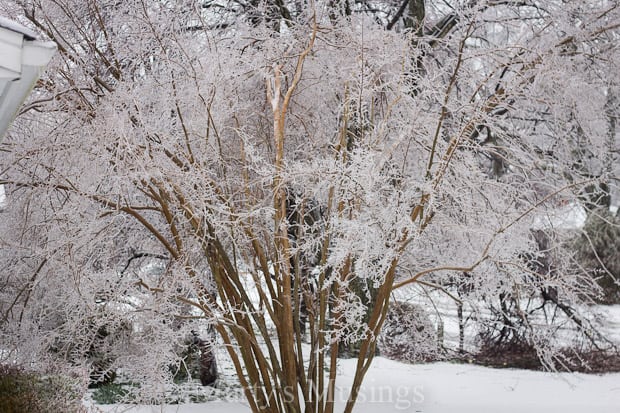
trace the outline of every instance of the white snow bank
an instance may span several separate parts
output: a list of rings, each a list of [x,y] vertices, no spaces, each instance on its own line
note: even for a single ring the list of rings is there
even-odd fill
[[[564,373],[558,374],[510,369],[499,370],[470,365],[459,365],[444,363],[412,366],[404,365],[394,365],[388,360],[376,360],[374,379],[397,385],[415,386],[425,397],[421,403],[412,403],[414,408],[407,410],[432,413],[465,412],[528,412],[560,412],[564,413],[592,411],[601,412],[620,412],[620,373],[602,376]],[[395,408],[386,411],[399,411]]]

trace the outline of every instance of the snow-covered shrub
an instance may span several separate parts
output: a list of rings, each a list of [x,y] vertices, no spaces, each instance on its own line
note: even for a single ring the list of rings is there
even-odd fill
[[[581,265],[576,265],[569,247],[577,242],[571,240],[576,230],[553,231],[547,230],[532,230],[532,239],[535,243],[537,251],[520,254],[521,263],[509,267],[501,265],[496,266],[496,274],[504,272],[510,276],[490,289],[480,300],[487,313],[478,319],[478,357],[486,364],[529,368],[568,369],[585,367],[586,362],[579,357],[573,360],[575,354],[584,355],[595,352],[615,351],[615,344],[602,333],[601,325],[588,306],[582,305],[583,300],[589,300],[595,287],[594,282]]]
[[[391,359],[412,362],[427,361],[435,359],[439,356],[439,346],[436,330],[427,313],[418,305],[406,302],[396,301],[391,307],[379,338],[379,346],[380,354]]]
[[[62,376],[41,376],[27,371],[19,367],[0,363],[0,412],[7,413],[44,413],[57,412],[76,413],[85,411],[81,403],[81,389],[77,380]]]
[[[485,303],[491,315],[488,318],[480,323],[480,331],[478,337],[478,345],[481,354],[488,355],[494,355],[503,354],[509,359],[517,354],[533,352],[533,359],[537,358],[530,339],[533,332],[529,319],[514,296],[510,293],[502,292],[494,300],[491,296]],[[536,294],[532,294],[532,300],[535,299]]]

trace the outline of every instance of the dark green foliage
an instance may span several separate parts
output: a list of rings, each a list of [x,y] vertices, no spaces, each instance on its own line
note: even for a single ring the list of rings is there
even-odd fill
[[[192,379],[199,378],[203,386],[213,386],[217,378],[218,373],[217,368],[217,362],[214,355],[211,343],[200,338],[196,332],[192,331],[191,335],[183,345],[179,355],[181,359],[180,365],[171,366],[175,382],[178,383],[186,381],[191,381]]]
[[[201,342],[200,345],[201,349],[200,366],[200,381],[203,386],[213,386],[216,381],[218,376],[217,363],[212,349],[209,343]]]
[[[89,388],[96,388],[102,385],[112,383],[116,377],[116,355],[123,351],[132,334],[132,325],[124,319],[108,319],[105,314],[98,313],[84,322],[85,335],[89,339],[85,341],[57,340],[49,349],[54,355],[64,359],[70,363],[78,365],[85,360],[90,364],[89,381]]]
[[[179,383],[189,381],[200,376],[200,350],[197,343],[193,341],[193,336],[192,339],[185,343],[181,352],[179,355],[182,361],[179,365],[173,367],[174,377],[174,382]]]
[[[104,385],[110,384],[116,379],[116,373],[112,366],[114,362],[114,358],[108,348],[110,341],[115,339],[115,335],[111,336],[109,331],[109,326],[103,325],[96,330],[95,337],[85,355],[91,363],[89,388],[95,388]]]
[[[594,277],[603,291],[600,302],[607,304],[620,303],[620,217],[612,215],[605,207],[591,212],[587,219],[581,235],[574,241],[573,246],[578,264]]]
[[[81,395],[77,382],[68,378],[59,376],[41,376],[24,370],[16,366],[0,365],[0,412],[5,413],[75,413],[84,411],[81,402]]]
[[[606,210],[609,208],[611,201],[611,196],[609,186],[605,183],[587,185],[580,194],[580,198],[587,210],[591,211],[602,210]]]
[[[121,384],[115,383],[107,383],[101,385],[92,393],[92,397],[95,402],[102,405],[109,404],[115,404],[121,402],[127,396],[129,392],[125,386]]]
[[[349,281],[349,287],[359,298],[362,304],[367,308],[363,318],[364,325],[370,320],[371,310],[376,303],[378,288],[374,287],[372,280],[367,280],[356,277]],[[358,357],[363,340],[345,341],[341,342],[339,346],[339,357],[344,358],[353,358]],[[358,331],[347,331],[347,335],[350,334],[359,335],[361,330],[358,327]],[[346,330],[352,330],[349,326]]]

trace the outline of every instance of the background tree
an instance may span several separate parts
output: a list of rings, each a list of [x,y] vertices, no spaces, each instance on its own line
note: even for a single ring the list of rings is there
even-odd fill
[[[576,251],[575,263],[588,271],[601,287],[600,293],[596,298],[598,302],[611,304],[620,302],[620,286],[618,281],[620,274],[620,263],[618,256],[620,237],[620,223],[617,215],[611,214],[606,208],[600,208],[591,213],[585,223],[582,234],[578,238],[573,240],[571,247]]]

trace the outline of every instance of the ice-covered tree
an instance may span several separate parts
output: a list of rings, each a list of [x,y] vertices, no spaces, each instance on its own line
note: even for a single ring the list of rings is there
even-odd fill
[[[2,357],[26,360],[64,360],[80,369],[104,327],[107,361],[142,383],[141,395],[155,398],[173,374],[169,365],[179,364],[176,348],[190,333],[212,328],[226,348],[253,411],[333,412],[337,359],[341,348],[354,344],[357,368],[345,411],[352,411],[362,381],[375,354],[377,337],[386,318],[393,290],[420,281],[443,284],[446,276],[464,284],[479,297],[511,293],[518,307],[518,292],[551,287],[576,300],[588,293],[578,273],[565,269],[545,272],[533,271],[524,258],[539,251],[530,231],[542,215],[594,185],[616,183],[616,136],[608,132],[618,108],[607,97],[617,86],[619,10],[613,2],[446,1],[378,2],[205,2],[44,0],[3,4],[8,15],[26,20],[59,44],[59,55],[2,144],[0,181],[8,193],[0,231],[2,280],[0,299]],[[553,348],[552,325],[530,331],[529,341],[542,348]]]

